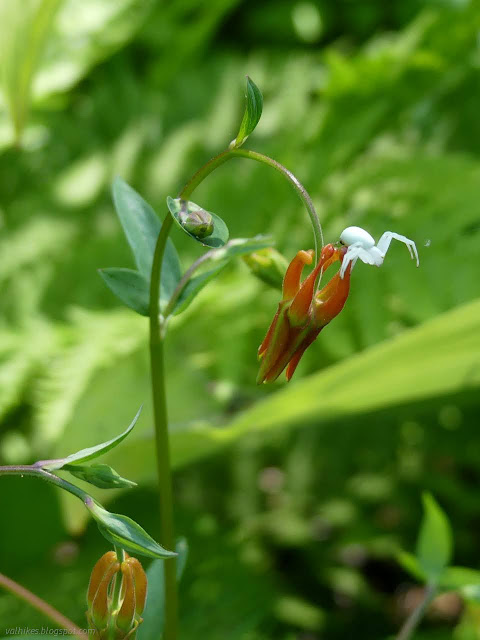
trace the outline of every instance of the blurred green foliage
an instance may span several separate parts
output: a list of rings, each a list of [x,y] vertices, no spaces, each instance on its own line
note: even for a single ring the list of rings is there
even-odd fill
[[[480,569],[478,540],[480,461],[478,422],[479,357],[480,165],[480,4],[479,0],[305,1],[245,1],[33,0],[3,0],[0,9],[2,87],[0,117],[0,459],[5,464],[63,455],[114,436],[143,401],[146,407],[133,436],[106,460],[141,487],[116,496],[113,509],[133,517],[152,533],[156,525],[146,320],[119,306],[96,273],[97,268],[133,264],[111,203],[110,182],[120,174],[160,212],[202,162],[225,147],[235,134],[243,112],[244,75],[251,76],[264,93],[264,116],[246,145],[275,157],[300,177],[320,210],[326,241],[335,241],[345,225],[361,225],[378,238],[384,230],[398,231],[417,241],[421,263],[417,271],[403,246],[393,244],[381,270],[358,264],[346,308],[306,353],[291,385],[256,388],[256,350],[276,308],[278,293],[253,278],[244,264],[229,266],[172,325],[167,350],[178,531],[188,539],[190,552],[182,588],[183,637],[230,640],[384,638],[393,636],[415,595],[412,579],[393,560],[399,545],[412,550],[420,519],[422,488],[432,492],[450,518],[455,542],[455,564]],[[73,499],[27,478],[1,478],[1,570],[49,600],[82,626],[87,575],[106,544]],[[237,158],[210,177],[196,192],[194,200],[226,220],[233,238],[271,233],[285,257],[313,244],[308,221],[294,193],[273,171]],[[470,603],[463,611],[439,603],[416,638],[480,639],[478,605]],[[12,597],[0,593],[0,631],[13,626],[42,626],[47,621]],[[185,268],[202,250],[177,229],[171,233]]]

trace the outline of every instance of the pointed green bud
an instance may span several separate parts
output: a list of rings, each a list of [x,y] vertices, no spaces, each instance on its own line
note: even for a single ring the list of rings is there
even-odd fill
[[[273,248],[266,248],[242,257],[244,261],[254,275],[268,285],[274,288],[281,289],[288,263],[286,259],[279,252]]]
[[[106,489],[113,488],[128,488],[136,486],[136,483],[121,477],[113,468],[105,464],[79,465],[73,465],[65,464],[62,470],[68,471],[76,477],[97,487]]]

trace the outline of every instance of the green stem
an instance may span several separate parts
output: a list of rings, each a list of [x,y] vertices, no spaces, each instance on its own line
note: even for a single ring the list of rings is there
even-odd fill
[[[396,637],[396,640],[409,640],[413,634],[423,617],[436,592],[436,586],[432,584],[426,585],[426,587],[423,599],[407,619]]]
[[[265,155],[251,150],[243,149],[235,149],[230,152],[236,156],[249,158],[267,165],[279,172],[290,182],[305,205],[312,225],[315,242],[315,255],[317,260],[320,251],[324,243],[322,230],[319,218],[312,200],[310,196],[305,188],[291,171],[275,160]]]
[[[167,405],[166,400],[163,343],[166,325],[160,314],[159,295],[164,254],[169,233],[174,219],[168,214],[163,223],[156,244],[152,266],[150,293],[150,349],[151,377],[155,430],[155,439],[161,522],[160,541],[164,547],[170,550],[175,550],[171,469],[169,446]],[[176,562],[174,558],[164,564],[165,608],[164,640],[176,640],[178,633],[178,601],[176,575]],[[191,179],[180,193],[181,198],[188,199],[195,188],[216,168],[231,157],[231,152],[227,151],[214,158],[200,169]]]
[[[159,295],[165,249],[168,238],[173,222],[173,217],[168,214],[162,225],[156,244],[152,266],[150,286],[150,349],[151,377],[155,432],[155,439],[161,522],[160,540],[165,549],[174,550],[175,546],[171,468],[169,447],[168,420],[165,385],[164,354],[163,342],[165,337],[167,317],[172,308],[171,303],[165,316],[161,316]],[[187,200],[208,175],[232,157],[245,157],[267,165],[279,172],[290,182],[306,205],[314,231],[316,256],[323,245],[323,237],[320,223],[312,201],[304,187],[291,172],[278,162],[260,153],[242,149],[234,149],[224,151],[212,159],[197,171],[180,192],[179,198]],[[165,611],[164,640],[176,640],[178,633],[178,602],[175,559],[170,559],[164,564]]]
[[[64,629],[81,640],[85,640],[89,637],[70,620],[49,604],[27,589],[10,578],[0,573],[0,586],[2,587],[20,599],[23,600],[39,611],[59,627]]]

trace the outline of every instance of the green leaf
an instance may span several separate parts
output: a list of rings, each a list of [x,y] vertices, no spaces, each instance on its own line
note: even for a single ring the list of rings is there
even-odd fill
[[[115,207],[128,242],[132,250],[136,265],[141,274],[150,282],[150,277],[154,251],[161,224],[160,220],[147,202],[121,178],[117,177],[113,182],[112,190]],[[168,238],[162,268],[161,299],[169,298],[181,277],[181,268],[177,252],[172,242]]]
[[[429,582],[438,583],[440,577],[450,561],[452,552],[452,535],[449,522],[445,514],[431,494],[424,493],[422,497],[424,510],[424,514],[417,543],[416,554],[420,568],[425,574]]]
[[[123,433],[110,440],[92,447],[81,450],[62,459],[41,461],[35,465],[45,469],[54,470],[62,469],[66,465],[79,464],[98,457],[115,447],[127,437],[134,427],[143,408],[141,406],[131,423]]]
[[[257,236],[250,239],[235,239],[231,240],[221,248],[212,251],[204,255],[209,258],[204,262],[210,262],[217,263],[214,267],[190,279],[182,290],[181,293],[174,306],[173,313],[177,314],[183,311],[193,300],[200,291],[221,272],[231,259],[246,254],[271,246],[273,240],[268,236]]]
[[[440,587],[453,590],[456,589],[463,589],[467,587],[476,587],[480,588],[480,571],[465,567],[451,566],[453,567],[447,567],[443,573],[439,582]]]
[[[425,575],[422,570],[420,566],[417,558],[412,554],[403,550],[399,550],[396,554],[396,559],[402,568],[413,577],[421,582],[425,582]]]
[[[106,268],[98,270],[100,275],[110,290],[127,306],[141,315],[145,316],[149,316],[149,299],[150,291],[149,283],[146,277],[139,272],[125,268]]]
[[[105,538],[114,544],[121,547],[127,551],[132,553],[154,558],[167,558],[176,557],[176,553],[165,549],[154,540],[142,527],[129,517],[119,514],[110,513],[92,499],[85,504],[97,523],[100,531]]]
[[[130,488],[136,486],[136,483],[122,477],[111,467],[105,464],[83,465],[73,465],[67,464],[62,467],[62,470],[67,471],[76,477],[97,487],[106,489],[115,488]]]
[[[143,621],[137,633],[137,640],[156,640],[163,630],[164,620],[164,562],[160,560],[153,561],[147,571],[148,587],[148,593],[146,606],[142,615]],[[186,539],[180,539],[176,546],[176,551],[178,555],[176,562],[177,581],[179,582],[183,573],[186,564],[188,553],[188,547]]]
[[[167,205],[170,212],[178,226],[188,235],[195,240],[205,246],[216,248],[222,247],[228,241],[229,233],[228,229],[225,223],[220,217],[213,213],[207,212],[211,216],[213,224],[213,231],[208,237],[198,237],[185,228],[185,221],[188,215],[198,212],[205,212],[203,208],[193,202],[180,199],[174,199],[167,196]]]
[[[252,80],[247,75],[246,94],[246,103],[244,115],[236,138],[233,142],[231,146],[235,147],[239,147],[244,143],[247,138],[255,129],[262,115],[263,103],[263,98],[261,92]]]
[[[190,279],[183,289],[174,307],[173,313],[178,314],[185,310],[201,290],[220,273],[227,264],[227,261],[223,261],[222,263],[211,269],[201,274]]]
[[[258,235],[252,238],[238,238],[230,240],[225,246],[213,252],[212,252],[210,260],[220,260],[229,259],[272,247],[274,241],[272,237],[268,235]]]
[[[390,408],[410,406],[459,393],[468,382],[468,391],[475,395],[480,387],[480,372],[478,368],[478,337],[480,330],[480,299],[460,306],[393,338],[346,359],[322,371],[284,386],[239,415],[234,420],[220,428],[204,423],[195,423],[195,428],[173,431],[171,440],[173,465],[178,468],[211,454],[252,432],[260,433],[314,423],[320,428],[326,422],[331,423],[347,419],[351,421]],[[151,443],[135,437],[110,456],[108,462],[118,468],[128,468],[131,477],[152,481],[154,472],[148,472],[149,464],[154,464]],[[415,384],[411,382],[415,372]],[[142,461],[137,464],[134,457]]]

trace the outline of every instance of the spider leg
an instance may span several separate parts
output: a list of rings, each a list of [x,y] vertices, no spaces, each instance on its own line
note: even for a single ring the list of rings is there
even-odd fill
[[[360,248],[354,244],[349,246],[347,251],[343,259],[342,264],[340,270],[340,277],[343,279],[344,276],[349,264],[353,262],[352,268],[359,256]]]
[[[419,266],[419,259],[417,250],[416,245],[414,241],[402,235],[393,232],[387,231],[381,237],[377,244],[377,248],[384,257],[388,251],[392,238],[403,243],[406,245],[412,259],[416,259],[417,267]]]
[[[368,249],[362,247],[358,247],[358,258],[366,264],[372,265],[376,265],[378,261],[377,256],[371,251],[374,251],[375,247]],[[384,260],[380,257],[382,262]]]

